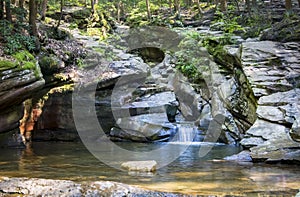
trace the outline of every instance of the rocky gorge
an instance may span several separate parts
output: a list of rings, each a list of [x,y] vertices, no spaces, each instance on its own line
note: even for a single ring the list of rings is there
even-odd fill
[[[271,41],[265,33],[261,38],[247,39],[237,36],[230,38],[236,41],[234,45],[226,45],[221,53],[214,54],[199,44],[199,40],[186,36],[185,32],[192,32],[203,37],[211,36],[222,38],[224,32],[204,25],[199,27],[178,28],[174,30],[158,27],[144,27],[132,30],[127,26],[118,26],[115,30],[116,38],[106,42],[99,41],[98,37],[80,35],[79,30],[71,30],[63,27],[71,36],[68,44],[52,39],[47,40],[45,49],[48,53],[39,55],[36,60],[29,60],[34,62],[35,68],[20,69],[18,64],[26,64],[22,61],[10,67],[1,67],[0,102],[0,143],[2,147],[20,147],[38,141],[80,141],[82,130],[86,132],[86,138],[99,142],[109,139],[114,142],[150,143],[175,142],[180,138],[180,131],[182,127],[192,128],[192,140],[242,146],[243,152],[224,159],[237,161],[298,164],[300,160],[299,98],[300,56],[300,46],[298,40],[290,38],[287,42]],[[192,58],[200,59],[197,69],[201,76],[200,83],[193,83],[176,68],[179,53],[188,49],[196,51]],[[66,195],[92,195],[99,190],[107,192],[102,183],[95,182],[88,186],[70,182],[64,188],[72,188]],[[111,196],[119,194],[119,190],[126,191],[134,196],[148,195],[150,191],[141,191],[130,186],[116,185],[117,191],[108,191]],[[15,193],[12,182],[16,180],[3,177],[0,182],[1,193]],[[73,54],[77,54],[72,58],[77,60],[78,67],[67,66]],[[98,121],[103,134],[95,132],[94,120]],[[26,189],[20,193],[29,196],[36,193]],[[35,184],[36,180],[24,179],[23,184]],[[3,186],[11,188],[3,190]],[[54,195],[61,191],[53,191]],[[17,62],[16,58],[10,62]],[[104,183],[110,185],[115,183]]]
[[[78,83],[83,84],[81,88],[91,86],[97,79],[96,96],[96,108],[97,116],[104,131],[113,140],[144,142],[167,141],[176,133],[177,129],[176,123],[169,123],[165,106],[172,105],[180,111],[180,115],[172,114],[180,121],[185,119],[207,131],[210,120],[219,113],[225,114],[224,123],[220,125],[221,131],[220,136],[216,141],[235,144],[239,143],[246,148],[250,148],[252,158],[260,161],[270,159],[264,150],[271,142],[270,156],[274,161],[289,160],[297,160],[298,134],[297,126],[298,102],[297,84],[299,55],[297,43],[279,43],[271,41],[245,41],[238,45],[226,47],[227,52],[222,59],[227,60],[226,65],[218,65],[209,59],[209,69],[220,69],[213,71],[216,75],[207,74],[204,79],[206,84],[200,93],[191,85],[187,83],[187,79],[175,70],[172,58],[168,53],[162,62],[151,68],[139,57],[122,51],[111,45],[101,46],[95,38],[80,38],[85,45],[93,50],[85,60],[88,65],[85,69],[76,71],[77,78],[72,79]],[[52,90],[44,104],[42,112],[38,113],[32,134],[32,140],[57,140],[68,141],[79,140],[73,118],[72,103],[72,91],[57,88]],[[118,60],[107,62],[97,50],[104,50],[109,51],[109,55]],[[122,86],[112,89],[118,82],[120,78],[124,80]],[[202,47],[200,54],[212,58]],[[225,75],[219,70],[227,66]],[[280,140],[280,145],[276,147],[276,140]],[[147,45],[147,40],[143,43],[138,43],[143,46]],[[278,157],[272,158],[273,151]],[[129,112],[125,117],[119,115]],[[285,154],[296,156],[284,157]],[[102,79],[98,80],[101,72]],[[38,104],[36,108],[41,108]],[[264,155],[258,151],[263,151]]]

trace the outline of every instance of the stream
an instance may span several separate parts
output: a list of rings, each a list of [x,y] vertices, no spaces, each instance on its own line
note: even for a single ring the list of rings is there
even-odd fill
[[[177,154],[182,150],[186,150],[172,162],[158,169],[155,173],[130,172],[118,170],[97,159],[81,142],[65,142],[73,140],[66,138],[64,142],[47,141],[37,138],[24,149],[12,148],[3,148],[0,155],[0,168],[1,176],[70,180],[78,182],[93,181],[115,181],[157,191],[179,193],[191,195],[224,196],[294,196],[299,192],[300,184],[300,169],[298,164],[275,164],[230,161],[224,160],[224,157],[236,154],[242,150],[241,146],[232,145],[235,139],[227,138],[228,144],[203,142],[205,136],[194,123],[182,118],[183,110],[174,122],[169,120],[166,114],[165,105],[175,101],[181,92],[183,98],[189,98],[188,104],[199,100],[190,83],[175,83],[173,88],[181,91],[168,90],[171,80],[170,76],[176,72],[171,63],[166,61],[153,67],[148,66],[135,56],[113,47],[109,48],[107,43],[99,45],[99,40],[94,37],[80,35],[79,31],[71,31],[73,36],[91,50],[86,62],[91,62],[81,74],[86,78],[81,82],[90,82],[100,76],[112,75],[103,80],[96,95],[96,110],[101,113],[97,114],[104,123],[108,124],[110,118],[106,115],[112,112],[112,108],[116,110],[115,114],[121,114],[118,120],[119,127],[110,127],[106,134],[115,141],[111,143],[129,151],[148,152],[167,146],[167,151],[160,151],[156,158],[140,158],[135,155],[137,160],[155,160],[159,163],[165,159]],[[89,115],[94,113],[90,113],[90,108],[80,108],[84,97],[78,99],[77,106],[69,92],[63,96],[49,96],[49,106],[44,107],[40,122],[46,121],[52,123],[39,129],[43,137],[45,130],[50,132],[54,122],[57,128],[63,124],[67,132],[72,127],[69,115],[75,115],[70,105],[77,107],[78,119],[86,120],[82,122],[82,132],[86,138],[96,144],[100,141],[106,149],[102,149],[96,146],[103,156],[114,162],[119,162],[118,156],[108,149],[114,146],[107,146],[100,136],[88,135],[89,131],[98,132]],[[131,76],[146,74],[147,68],[152,75],[144,86],[139,86],[140,97],[134,100],[132,94],[124,95],[124,91],[135,85],[131,80]],[[108,93],[112,94],[110,89],[117,79],[123,76],[129,76],[127,83],[121,84],[110,98]],[[204,112],[205,118],[210,119],[210,109],[207,104],[203,104]],[[109,63],[101,59],[105,55],[118,59]],[[203,147],[212,148],[205,156],[199,155]],[[122,112],[126,110],[134,112],[133,115],[122,117]],[[198,111],[193,105],[191,109],[184,111],[194,117],[193,110]],[[271,114],[263,114],[261,121],[265,121]],[[112,103],[122,100],[122,105],[112,106]],[[133,131],[131,135],[126,136],[126,130]],[[266,137],[260,139],[259,144],[263,144]],[[129,161],[133,159],[117,153]],[[276,125],[284,130],[284,137],[286,134],[283,125]],[[224,85],[234,84],[234,77],[230,82]],[[292,145],[291,151],[300,147]],[[218,133],[216,129],[220,127],[214,127],[213,132]],[[264,134],[256,134],[256,139]],[[253,45],[257,46],[250,42],[249,51]],[[77,126],[76,136],[80,132]],[[103,107],[107,102],[111,105]],[[232,90],[230,85],[226,90]],[[129,98],[130,104],[125,102]],[[91,106],[94,106],[95,102],[91,102]],[[181,106],[186,103],[182,100]],[[220,109],[225,110],[222,104]],[[269,124],[274,123],[272,118]],[[276,127],[270,126],[274,131]],[[282,121],[281,115],[278,122]],[[277,135],[271,138],[277,139]],[[246,110],[245,114],[250,114]],[[51,113],[51,117],[46,115]],[[36,136],[38,131],[34,131]],[[165,71],[161,73],[157,71]]]
[[[115,181],[138,186],[143,188],[161,191],[176,192],[188,194],[215,195],[239,195],[256,196],[267,195],[294,196],[298,191],[300,183],[300,170],[297,166],[283,165],[254,164],[250,163],[235,163],[222,160],[223,157],[234,154],[240,151],[239,147],[220,144],[215,144],[214,148],[203,158],[198,157],[199,148],[207,144],[198,142],[192,144],[182,155],[169,165],[159,169],[153,174],[152,173],[144,174],[130,173],[112,168],[99,161],[89,153],[82,143],[70,142],[34,142],[31,147],[24,149],[8,149],[2,152],[0,156],[0,166],[1,176],[18,177],[27,177],[74,180],[79,182],[84,181],[94,181],[98,180],[111,181]],[[140,150],[147,150],[163,146],[167,143],[129,143],[123,142],[116,144],[126,148]],[[176,152],[176,146],[181,146],[180,143],[172,144]]]

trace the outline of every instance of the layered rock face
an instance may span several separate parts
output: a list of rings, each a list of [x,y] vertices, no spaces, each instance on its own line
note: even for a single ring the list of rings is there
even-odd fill
[[[72,79],[76,82],[75,90],[52,91],[42,107],[42,112],[34,125],[33,140],[60,140],[67,141],[80,140],[76,131],[78,126],[74,120],[74,113],[84,122],[82,126],[88,131],[95,128],[91,120],[95,117],[106,135],[112,140],[117,141],[151,142],[168,141],[178,132],[178,124],[182,121],[189,121],[195,123],[209,135],[219,135],[212,140],[232,144],[240,142],[246,149],[250,148],[252,159],[259,161],[266,160],[270,161],[291,160],[298,157],[300,133],[299,124],[299,81],[300,77],[299,56],[299,43],[280,43],[268,41],[250,42],[243,41],[240,46],[231,46],[227,48],[227,54],[219,61],[213,62],[207,52],[200,48],[199,58],[203,52],[207,62],[208,72],[199,68],[203,75],[206,85],[200,85],[200,91],[196,92],[194,87],[174,67],[174,58],[166,54],[163,61],[150,67],[138,56],[126,53],[112,45],[100,45],[97,40],[85,40],[86,45],[90,47],[84,63],[84,69],[78,69]],[[3,70],[6,77],[2,78],[7,84],[3,90],[8,91],[10,87],[14,87],[10,78],[23,76],[21,81],[14,78],[19,84],[14,84],[15,86],[25,84],[30,91],[25,94],[22,88],[16,92],[23,96],[13,99],[5,99],[6,95],[2,94],[4,104],[13,108],[2,110],[0,120],[9,126],[0,128],[6,131],[17,127],[19,119],[23,116],[21,104],[23,100],[30,97],[30,93],[42,87],[43,79],[34,79],[31,71],[20,71],[11,76],[8,71]],[[221,113],[224,118],[220,123],[217,118]],[[86,102],[92,102],[91,108],[87,108]],[[176,116],[179,111],[183,118]],[[215,128],[209,129],[213,124]]]
[[[49,96],[42,108],[42,113],[37,119],[34,125],[32,136],[32,140],[41,140],[45,141],[52,140],[65,141],[69,141],[78,140],[78,135],[74,124],[72,108],[72,91],[65,91],[64,93],[58,92],[54,92],[51,94]]]
[[[258,100],[258,105],[256,113],[258,117],[253,126],[246,132],[246,137],[240,142],[244,146],[250,148],[252,159],[262,161],[266,160],[270,162],[277,161],[286,160],[290,161],[295,160],[299,161],[300,151],[300,143],[295,142],[299,140],[299,129],[298,125],[299,113],[299,98],[300,92],[299,88],[300,67],[300,63],[299,43],[282,43],[267,41],[259,42],[247,42],[242,44],[243,51],[241,56],[244,71]]]
[[[18,128],[21,120],[23,116],[23,101],[29,98],[44,86],[45,82],[39,70],[38,65],[36,65],[36,68],[30,69],[25,69],[18,66],[9,66],[3,65],[0,69],[0,117],[0,139],[2,134],[3,133],[8,132]],[[19,132],[13,132],[10,136],[14,138]],[[11,140],[7,140],[8,144],[3,145],[7,145],[11,144]],[[6,64],[10,64],[9,62]]]

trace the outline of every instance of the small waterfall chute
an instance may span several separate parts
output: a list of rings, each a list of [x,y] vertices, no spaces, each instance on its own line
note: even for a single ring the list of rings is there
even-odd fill
[[[197,136],[198,130],[194,126],[182,124],[180,125],[178,125],[178,130],[176,134],[171,141],[171,143],[182,144],[190,143],[195,141],[197,140]]]

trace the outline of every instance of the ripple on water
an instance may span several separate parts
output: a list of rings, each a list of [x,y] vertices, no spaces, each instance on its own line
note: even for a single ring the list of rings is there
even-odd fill
[[[65,179],[77,181],[92,181],[103,180],[120,182],[131,184],[150,189],[171,192],[179,192],[189,194],[212,195],[216,195],[257,196],[262,195],[279,196],[294,196],[300,187],[300,170],[298,166],[255,164],[241,165],[237,163],[221,160],[225,156],[237,153],[240,149],[238,147],[219,144],[215,144],[214,148],[204,157],[199,157],[199,147],[208,145],[205,143],[193,143],[177,160],[153,173],[148,174],[119,171],[104,164],[92,156],[81,143],[46,143],[37,142],[29,149],[22,150],[18,149],[6,149],[1,151],[0,160],[0,166],[1,176],[18,177],[29,177],[59,179]],[[121,145],[132,149],[144,151],[150,148],[151,149],[164,145],[164,143],[156,144],[142,144],[122,143]],[[174,151],[176,151],[176,146],[182,145],[174,142]]]

